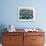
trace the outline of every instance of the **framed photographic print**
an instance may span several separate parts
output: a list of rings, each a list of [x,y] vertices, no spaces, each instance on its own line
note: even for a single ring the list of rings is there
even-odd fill
[[[18,21],[35,21],[35,9],[31,7],[19,7],[18,10],[18,19],[17,17]]]

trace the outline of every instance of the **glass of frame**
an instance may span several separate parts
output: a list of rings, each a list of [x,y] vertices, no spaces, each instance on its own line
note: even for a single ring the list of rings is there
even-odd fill
[[[16,10],[18,10],[17,15],[18,15],[18,19],[17,17],[18,21],[35,21],[35,9],[31,7],[20,7]]]

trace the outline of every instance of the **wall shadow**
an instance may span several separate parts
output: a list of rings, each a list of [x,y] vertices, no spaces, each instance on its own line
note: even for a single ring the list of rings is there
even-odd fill
[[[6,26],[4,24],[0,24],[0,43],[2,43],[3,33],[4,32],[6,32]]]

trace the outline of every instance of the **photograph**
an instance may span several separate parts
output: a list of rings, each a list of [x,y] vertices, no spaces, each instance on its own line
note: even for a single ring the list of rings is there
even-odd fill
[[[18,10],[18,14],[17,12],[18,18],[17,17],[18,21],[35,21],[35,9],[30,7],[19,7]]]

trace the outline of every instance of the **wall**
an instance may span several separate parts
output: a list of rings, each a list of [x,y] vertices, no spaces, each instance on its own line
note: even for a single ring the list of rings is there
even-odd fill
[[[46,22],[43,20],[46,20],[46,12],[45,14],[46,9],[44,8],[46,8],[45,3],[46,5],[46,1],[44,0],[34,0],[36,1],[32,0],[1,0],[1,12],[0,19],[0,23],[7,25],[6,26],[10,24],[16,25],[14,26],[17,28],[25,28],[34,27],[38,27],[39,25],[44,28],[46,28],[46,25],[45,27]],[[30,6],[28,7],[33,7],[37,10],[35,11],[39,14],[36,14],[36,18],[35,22],[17,22],[17,8],[20,7],[25,7],[23,6],[27,7]]]
[[[39,27],[39,24],[41,28],[46,29],[46,20],[45,22],[46,18],[46,4],[45,6],[46,2],[45,0],[0,0],[1,6],[1,11],[0,20],[0,24],[2,24],[6,26],[10,24],[12,24],[17,28],[24,28],[35,27]],[[36,11],[36,20],[33,22],[18,22],[17,19],[17,8],[19,7],[34,7]]]

